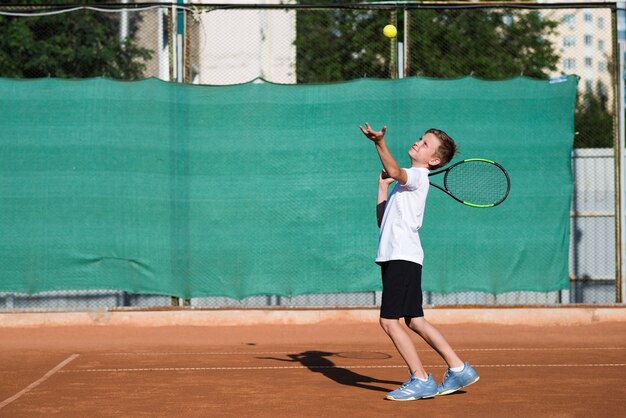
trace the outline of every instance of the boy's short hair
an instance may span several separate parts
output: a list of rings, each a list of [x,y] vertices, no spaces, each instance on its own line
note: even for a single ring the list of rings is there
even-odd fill
[[[443,131],[438,129],[431,128],[426,131],[426,133],[432,133],[439,139],[441,143],[437,150],[435,154],[440,158],[440,163],[435,166],[431,166],[431,169],[434,169],[442,167],[449,163],[454,156],[457,152],[457,147],[455,141],[447,134]]]

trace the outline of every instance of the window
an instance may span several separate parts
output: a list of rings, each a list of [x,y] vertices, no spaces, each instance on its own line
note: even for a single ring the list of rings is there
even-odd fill
[[[593,43],[593,39],[592,35],[585,35],[584,38],[584,42],[585,46],[591,46]]]
[[[607,67],[606,62],[601,61],[601,62],[598,63],[598,70],[601,72],[603,72],[607,70]]]
[[[585,65],[585,67],[590,68],[593,66],[592,58],[591,57],[587,57],[584,59]]]
[[[574,58],[567,58],[563,60],[563,68],[566,70],[575,70],[575,65],[576,63]]]
[[[575,37],[573,36],[565,36],[563,39],[563,47],[574,47],[575,45]]]
[[[600,51],[604,51],[605,47],[604,46],[604,41],[602,40],[598,40],[598,50]]]
[[[600,29],[604,29],[604,18],[600,17],[597,20],[597,27]]]
[[[588,12],[584,14],[584,21],[587,22],[592,22],[593,18],[593,15],[590,13]]]
[[[575,16],[572,14],[567,14],[563,16],[562,21],[563,24],[568,26],[573,27],[575,24]]]

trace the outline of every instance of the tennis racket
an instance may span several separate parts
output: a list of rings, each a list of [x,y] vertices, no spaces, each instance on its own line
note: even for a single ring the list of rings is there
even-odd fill
[[[490,208],[498,205],[506,199],[510,190],[510,179],[506,170],[499,164],[493,161],[485,159],[473,158],[460,161],[445,169],[431,173],[428,176],[443,174],[443,187],[432,182],[430,184],[444,192],[459,202],[468,206],[478,208]],[[381,178],[389,178],[388,174],[383,170]]]
[[[443,170],[430,173],[429,177],[443,174],[443,187],[430,181],[430,184],[444,192],[459,202],[468,206],[478,208],[490,208],[501,204],[508,196],[510,189],[510,179],[506,170],[499,164],[491,160],[476,158],[471,158],[460,161]]]

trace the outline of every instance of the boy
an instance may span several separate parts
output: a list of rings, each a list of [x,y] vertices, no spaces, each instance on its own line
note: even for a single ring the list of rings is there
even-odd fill
[[[410,377],[401,387],[387,394],[387,399],[399,401],[414,400],[452,393],[475,382],[480,378],[468,362],[463,363],[440,332],[424,318],[422,306],[421,274],[423,259],[423,252],[419,238],[418,231],[421,226],[429,184],[428,174],[430,169],[435,169],[446,165],[456,153],[456,144],[444,131],[430,129],[407,150],[412,166],[407,169],[400,168],[388,149],[384,139],[386,125],[379,131],[374,131],[367,122],[364,127],[359,126],[364,135],[374,143],[384,169],[379,176],[377,207],[377,216],[380,232],[376,263],[381,266],[383,286],[380,320],[381,325],[408,366]],[[442,357],[449,367],[445,373],[443,381],[438,387],[430,374],[425,371],[410,336],[400,322],[403,317],[405,324],[420,336]],[[388,197],[388,187],[394,180],[398,182]]]

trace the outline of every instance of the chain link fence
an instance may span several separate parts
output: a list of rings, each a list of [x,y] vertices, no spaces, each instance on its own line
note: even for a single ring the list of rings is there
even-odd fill
[[[253,82],[292,84],[336,82],[361,78],[396,78],[418,76],[441,78],[475,77],[494,81],[521,76],[543,79],[573,73],[580,77],[575,119],[576,133],[572,163],[575,186],[571,212],[570,289],[551,293],[521,292],[494,295],[473,292],[425,295],[426,304],[520,304],[615,303],[620,282],[616,272],[616,227],[615,184],[616,14],[614,8],[604,3],[577,4],[569,7],[553,4],[488,6],[484,4],[345,4],[338,6],[323,4],[229,5],[126,3],[99,5],[25,6],[6,4],[0,7],[0,77],[13,78],[55,77],[73,79],[96,77],[131,80],[153,77],[172,82],[195,84],[226,85]],[[34,295],[0,293],[0,310],[85,310],[129,306],[190,305],[196,307],[309,306],[375,306],[381,301],[379,292],[348,294],[316,294],[288,298],[270,295],[237,300],[219,297],[182,300],[162,296],[130,294],[118,291],[87,290],[46,292]],[[398,36],[391,39],[382,36],[382,27],[391,23],[398,27]]]

